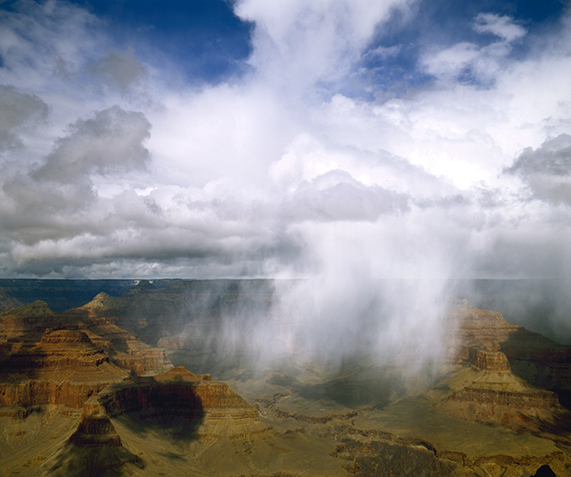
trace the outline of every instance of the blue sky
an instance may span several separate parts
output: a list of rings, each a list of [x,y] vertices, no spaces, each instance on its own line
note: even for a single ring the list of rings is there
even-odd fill
[[[569,85],[571,41],[569,3],[552,0],[541,2],[365,0],[118,1],[12,0],[0,3],[0,276],[133,277],[301,276],[420,277],[442,280],[452,277],[568,277],[571,265],[568,247],[571,229],[571,89]]]
[[[115,1],[77,1],[71,2],[85,8],[103,21],[102,28],[117,48],[123,49],[136,44],[138,55],[160,67],[165,62],[175,63],[188,83],[216,83],[244,73],[248,69],[244,66],[252,51],[251,36],[255,24],[242,20],[233,13],[234,2],[221,0],[184,0],[161,2],[154,0]],[[490,40],[489,35],[481,35],[472,28],[473,19],[482,11],[509,17],[527,30],[527,37],[514,46],[513,54],[523,56],[529,53],[529,38],[556,25],[565,9],[565,3],[560,0],[507,2],[496,1],[462,2],[440,0],[431,2],[418,2],[412,6],[413,13],[405,17],[397,12],[392,22],[372,37],[366,49],[374,51],[377,47],[398,49],[389,57],[374,56],[363,60],[362,66],[375,74],[369,76],[377,87],[384,91],[394,91],[396,95],[403,92],[403,85],[413,88],[430,81],[430,77],[417,70],[418,58],[425,43],[436,43],[444,46],[467,40],[481,45]],[[353,94],[363,93],[357,89]]]
[[[181,0],[162,2],[147,0],[114,2],[106,1],[76,2],[104,20],[106,31],[120,48],[125,48],[130,45],[136,45],[139,53],[160,66],[165,59],[178,65],[189,82],[211,82],[222,81],[230,75],[240,72],[243,63],[250,53],[250,26],[235,16],[229,3],[217,0],[185,1]]]

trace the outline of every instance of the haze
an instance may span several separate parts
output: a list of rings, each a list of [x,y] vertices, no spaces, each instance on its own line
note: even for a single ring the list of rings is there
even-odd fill
[[[326,328],[335,323],[340,338],[354,316],[389,312],[394,317],[381,326],[384,335],[426,336],[427,330],[437,335],[439,307],[450,278],[568,278],[571,187],[571,97],[570,14],[566,4],[554,1],[535,5],[482,1],[463,6],[450,1],[259,1],[167,2],[159,9],[151,2],[80,2],[24,0],[0,4],[0,275],[5,277],[84,278],[236,277],[311,278],[302,289],[283,295],[294,304],[304,303],[304,312]],[[378,279],[425,279],[429,285],[378,301]],[[401,312],[411,301],[430,318],[418,321],[414,311]]]

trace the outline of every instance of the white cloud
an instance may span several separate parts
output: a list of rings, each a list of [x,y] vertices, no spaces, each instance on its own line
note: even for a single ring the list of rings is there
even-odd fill
[[[381,1],[367,0],[320,0],[312,2],[279,0],[269,3],[262,0],[242,0],[237,3],[235,11],[240,18],[254,23],[253,45],[254,49],[250,61],[258,73],[268,81],[276,83],[284,92],[292,90],[297,91],[310,87],[319,81],[333,82],[348,73],[348,69],[361,55],[363,50],[371,40],[376,28],[390,17],[396,9],[407,9],[414,1],[404,0],[385,0]]]
[[[352,349],[362,330],[352,328],[355,317],[374,317],[369,345],[381,353],[407,340],[424,356],[435,357],[442,300],[450,277],[566,276],[571,269],[571,255],[566,251],[571,227],[568,156],[571,115],[570,30],[562,27],[531,46],[527,58],[511,58],[513,43],[524,38],[525,30],[509,18],[490,14],[477,15],[474,26],[484,45],[463,41],[445,48],[427,44],[419,66],[436,79],[404,96],[384,100],[352,99],[334,86],[351,78],[355,68],[363,68],[363,54],[381,58],[400,54],[400,48],[374,48],[373,40],[395,9],[407,10],[411,2],[319,0],[311,2],[245,0],[236,4],[237,15],[255,24],[248,74],[214,85],[172,87],[136,50],[116,49],[94,16],[64,2],[24,2],[4,19],[0,34],[0,101],[10,113],[10,120],[0,120],[0,266],[7,275],[118,277],[189,276],[305,276],[311,279],[283,294],[284,304],[304,303],[289,339],[313,351],[323,348]],[[424,278],[423,287],[387,288],[384,278]]]
[[[128,47],[125,51],[112,51],[107,55],[98,59],[87,67],[93,73],[95,77],[102,80],[110,85],[118,87],[123,92],[127,92],[129,88],[134,88],[141,82],[148,78],[149,73],[145,67],[136,56],[132,47]]]
[[[461,42],[446,48],[435,48],[424,55],[422,59],[422,64],[428,74],[432,75],[441,80],[449,81],[465,74],[473,75],[473,80],[480,82],[487,83],[495,80],[497,76],[504,68],[506,57],[512,52],[512,43],[526,35],[526,30],[515,23],[510,17],[487,13],[482,13],[475,17],[474,30],[480,34],[491,33],[501,39],[483,46],[470,42]]]
[[[515,23],[511,17],[488,13],[481,13],[475,17],[474,29],[479,33],[490,33],[499,37],[508,42],[511,42],[519,39],[526,35],[526,29]]]
[[[15,3],[11,12],[4,11],[2,17],[2,28],[0,32],[0,53],[3,65],[0,72],[0,81],[4,84],[8,84],[24,88],[45,87],[48,78],[57,83],[62,80],[69,79],[80,71],[86,60],[97,54],[103,43],[96,30],[101,26],[101,21],[81,7],[69,3],[52,0],[41,3],[30,0],[22,0]]]
[[[36,180],[48,181],[65,184],[89,179],[89,174],[95,174],[106,175],[110,173],[125,172],[145,166],[149,155],[148,151],[141,143],[150,136],[150,124],[144,115],[139,112],[126,112],[117,106],[97,112],[93,118],[87,119],[79,119],[69,127],[70,132],[66,137],[57,139],[55,148],[46,158],[44,163],[32,172],[31,176]]]
[[[547,139],[538,149],[527,148],[522,152],[510,168],[506,169],[506,173],[520,176],[529,187],[533,195],[538,198],[550,202],[571,204],[571,136],[567,134],[561,134],[555,138]]]
[[[383,59],[393,57],[397,55],[402,49],[402,45],[396,45],[388,47],[385,47],[381,45],[367,51],[362,57],[362,59]]]
[[[456,77],[475,62],[480,56],[479,48],[474,43],[462,42],[451,47],[426,56],[422,62],[428,74],[443,78],[452,78]]]

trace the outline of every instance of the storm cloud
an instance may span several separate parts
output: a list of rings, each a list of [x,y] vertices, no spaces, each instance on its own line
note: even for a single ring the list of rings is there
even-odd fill
[[[369,279],[423,277],[428,278],[514,276],[565,274],[571,262],[547,260],[537,268],[532,257],[548,255],[569,228],[569,89],[565,86],[571,70],[567,13],[548,29],[533,31],[529,23],[504,12],[481,10],[466,20],[464,34],[434,36],[419,27],[414,38],[388,42],[388,36],[417,26],[422,4],[412,1],[264,2],[245,0],[231,4],[237,19],[250,24],[250,55],[222,81],[186,81],[175,60],[156,62],[161,45],[118,42],[111,23],[77,4],[54,0],[47,2],[22,1],[2,10],[0,89],[1,206],[0,263],[5,276],[159,277],[164,276],[314,276],[336,288],[326,275],[332,273]],[[398,85],[375,83],[377,75],[413,51],[410,74],[419,76],[402,95]]]

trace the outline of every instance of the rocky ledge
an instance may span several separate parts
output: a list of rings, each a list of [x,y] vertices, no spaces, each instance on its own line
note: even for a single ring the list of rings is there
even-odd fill
[[[48,328],[43,332],[30,333],[16,340],[11,340],[0,346],[2,356],[0,378],[0,414],[24,417],[29,413],[24,410],[47,404],[59,404],[73,408],[81,408],[85,400],[115,382],[120,381],[128,375],[128,371],[120,369],[109,362],[109,358],[105,351],[92,343],[86,333],[74,330],[53,330]]]
[[[539,433],[557,427],[559,422],[569,420],[569,411],[560,405],[557,393],[537,387],[532,383],[513,372],[510,360],[514,358],[514,351],[522,347],[522,342],[538,356],[543,349],[543,358],[551,356],[550,349],[558,355],[565,352],[562,347],[541,336],[509,323],[497,312],[477,309],[463,299],[451,307],[448,324],[451,333],[448,341],[449,355],[455,358],[455,363],[442,381],[427,393],[434,401],[433,408],[459,419],[484,424],[497,424],[521,432]]]

